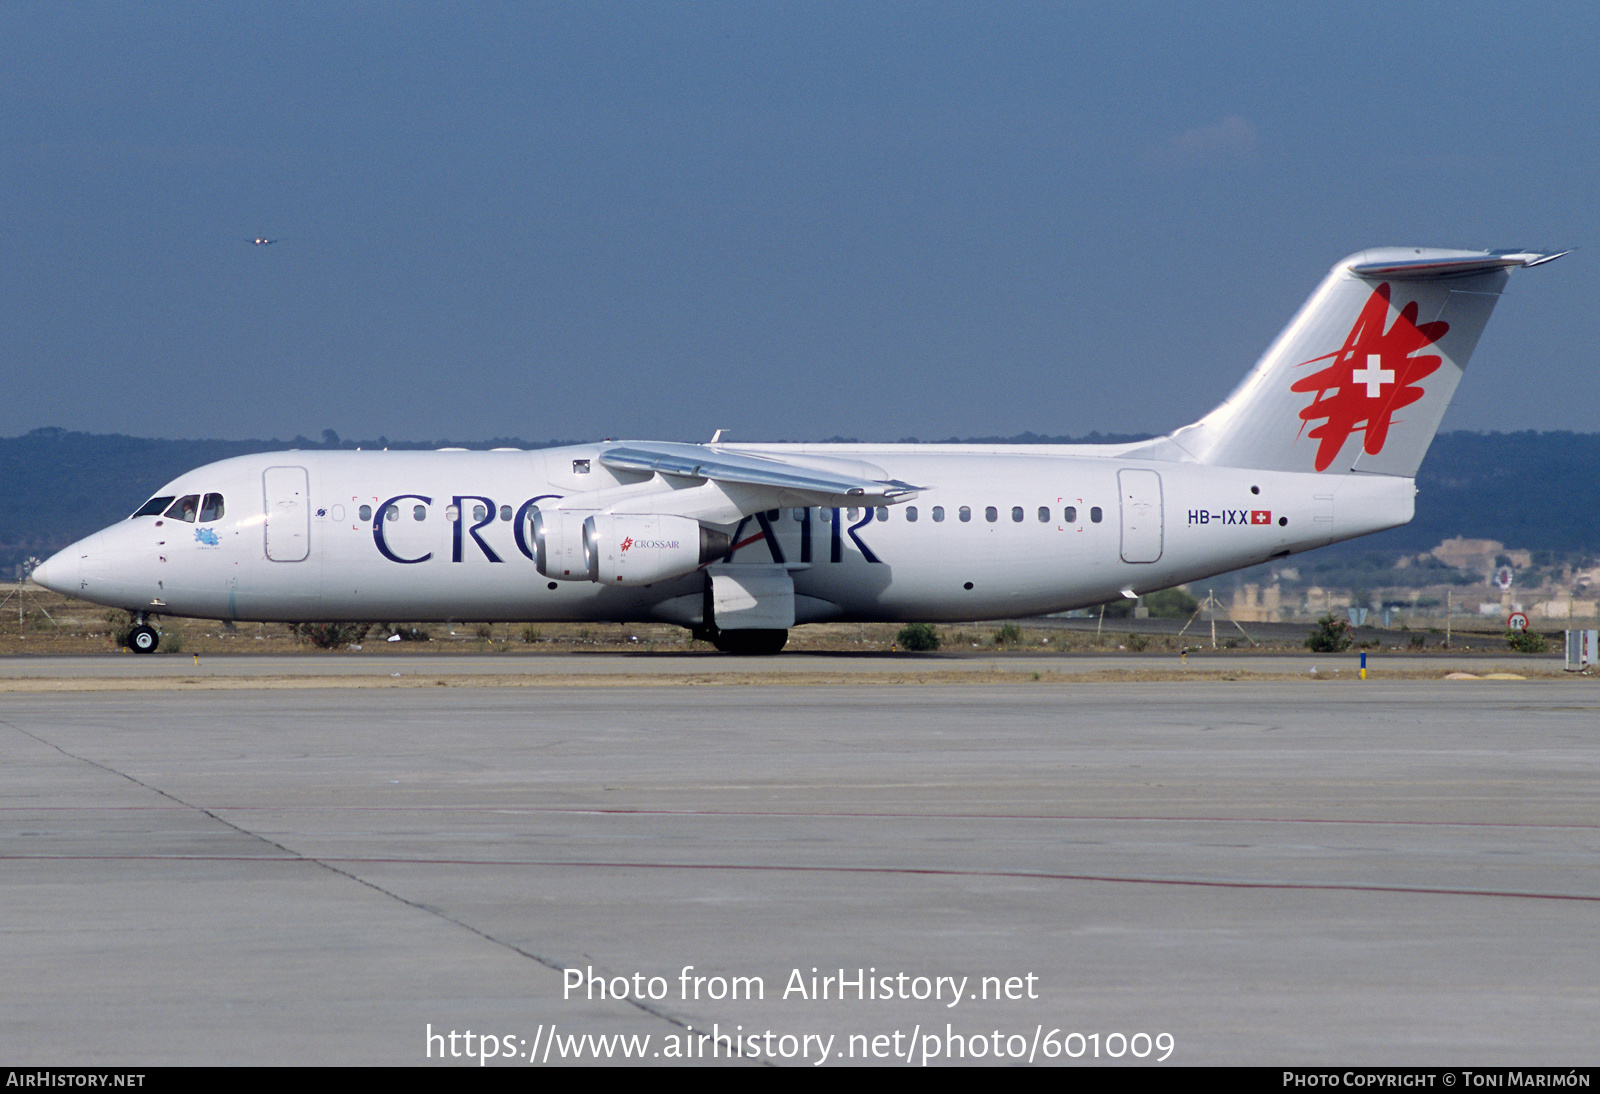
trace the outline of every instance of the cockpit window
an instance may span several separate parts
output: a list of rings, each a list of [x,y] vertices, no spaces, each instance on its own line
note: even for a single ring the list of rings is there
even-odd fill
[[[216,493],[208,493],[204,497],[199,516],[200,521],[206,523],[218,521],[223,518],[225,510],[223,495]]]
[[[147,502],[129,518],[132,519],[144,516],[153,516],[160,515],[175,498],[171,495],[154,497]]]
[[[200,499],[200,495],[187,495],[174,502],[167,510],[164,515],[168,517],[191,523],[195,522]]]

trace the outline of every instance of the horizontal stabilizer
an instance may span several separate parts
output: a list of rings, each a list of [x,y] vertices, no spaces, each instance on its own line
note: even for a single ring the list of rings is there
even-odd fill
[[[1433,279],[1471,276],[1510,268],[1531,268],[1563,256],[1570,251],[1547,252],[1492,251],[1481,253],[1430,252],[1417,249],[1396,252],[1403,257],[1389,257],[1389,252],[1368,252],[1374,255],[1383,254],[1368,261],[1356,261],[1349,266],[1350,271],[1362,277],[1396,280]]]

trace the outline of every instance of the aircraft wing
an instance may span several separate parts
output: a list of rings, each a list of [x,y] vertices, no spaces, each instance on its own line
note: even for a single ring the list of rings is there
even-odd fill
[[[700,445],[666,442],[625,442],[601,449],[600,462],[612,470],[653,473],[685,480],[709,480],[723,485],[764,488],[783,492],[786,497],[782,504],[826,505],[841,502],[850,505],[887,505],[910,499],[921,489],[903,481],[869,477],[874,468],[854,461],[797,462]]]

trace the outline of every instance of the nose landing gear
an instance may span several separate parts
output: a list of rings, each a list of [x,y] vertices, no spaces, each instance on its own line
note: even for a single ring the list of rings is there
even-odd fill
[[[136,625],[129,632],[126,639],[126,646],[136,654],[147,654],[155,652],[159,644],[159,633],[146,622],[146,617],[144,613],[139,613],[136,617]]]

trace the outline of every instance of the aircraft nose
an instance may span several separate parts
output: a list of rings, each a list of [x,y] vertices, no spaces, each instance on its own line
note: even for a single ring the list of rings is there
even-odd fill
[[[58,552],[34,568],[30,578],[37,584],[58,593],[69,594],[76,584],[72,572],[76,559],[69,557],[70,550]]]

